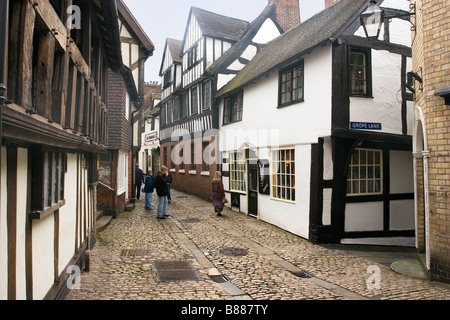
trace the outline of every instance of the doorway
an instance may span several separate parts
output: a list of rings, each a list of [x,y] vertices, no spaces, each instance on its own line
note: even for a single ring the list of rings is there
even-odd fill
[[[248,215],[257,218],[258,216],[258,164],[253,161],[248,161],[247,165],[248,169],[248,197],[247,195],[248,201]]]

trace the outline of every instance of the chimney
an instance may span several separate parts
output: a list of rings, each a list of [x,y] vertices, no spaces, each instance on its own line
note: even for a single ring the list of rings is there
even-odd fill
[[[300,24],[300,13],[299,0],[268,0],[268,4],[271,5],[275,3],[277,7],[276,10],[276,18],[278,23],[285,32],[290,30]]]
[[[339,1],[340,0],[325,0],[325,8],[327,8],[335,3]]]

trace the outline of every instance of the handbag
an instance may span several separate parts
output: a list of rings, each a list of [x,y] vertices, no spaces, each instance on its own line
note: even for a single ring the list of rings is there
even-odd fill
[[[226,197],[223,197],[222,200],[223,205],[224,204],[228,203],[228,201]]]

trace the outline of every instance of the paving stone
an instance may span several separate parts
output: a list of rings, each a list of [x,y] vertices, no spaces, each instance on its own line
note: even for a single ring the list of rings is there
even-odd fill
[[[355,299],[450,300],[450,287],[422,279],[410,277],[394,272],[390,267],[349,251],[314,244],[271,225],[229,210],[224,210],[224,217],[217,217],[211,203],[172,189],[172,203],[168,206],[169,220],[156,220],[156,212],[145,210],[143,200],[137,200],[133,211],[127,212],[110,222],[109,226],[98,234],[98,242],[91,252],[91,272],[81,274],[81,289],[70,291],[67,300],[232,300],[336,300]],[[188,261],[193,268],[198,271],[198,281],[158,282],[158,273],[155,267],[155,261]],[[380,287],[372,290],[368,288],[367,282],[370,275],[366,270],[373,265],[378,266],[381,273]],[[243,254],[224,254],[224,250],[234,249],[241,249]],[[296,276],[294,272],[306,272],[313,277],[305,278]],[[214,281],[215,276],[224,276],[226,281],[221,283]],[[124,251],[135,255],[122,256]],[[155,198],[153,206],[157,205]]]

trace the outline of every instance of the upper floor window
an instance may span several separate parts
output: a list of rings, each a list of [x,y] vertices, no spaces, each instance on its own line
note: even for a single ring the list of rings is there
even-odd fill
[[[243,94],[241,91],[240,93],[233,95],[224,99],[224,112],[223,123],[224,125],[235,122],[240,121],[242,121],[243,111]]]
[[[188,52],[187,60],[187,64],[188,68],[191,68],[197,61],[197,45],[193,46]]]
[[[198,113],[198,103],[199,105],[198,98],[198,86],[194,86],[191,90],[191,115],[193,115]]]
[[[164,73],[163,78],[164,83],[163,84],[164,89],[169,87],[172,83],[172,69],[170,69]]]
[[[282,106],[297,102],[304,100],[304,63],[302,62],[299,64],[288,68],[281,71],[280,76],[280,84],[279,101],[279,105]]]
[[[202,110],[207,110],[211,109],[211,81],[205,81],[203,84],[202,97],[203,102],[202,105]]]
[[[350,49],[350,94],[358,96],[372,96],[372,91],[371,86],[370,49]]]
[[[185,118],[188,116],[189,104],[189,94],[190,93],[187,92],[183,93],[182,99],[181,114],[181,118]]]

